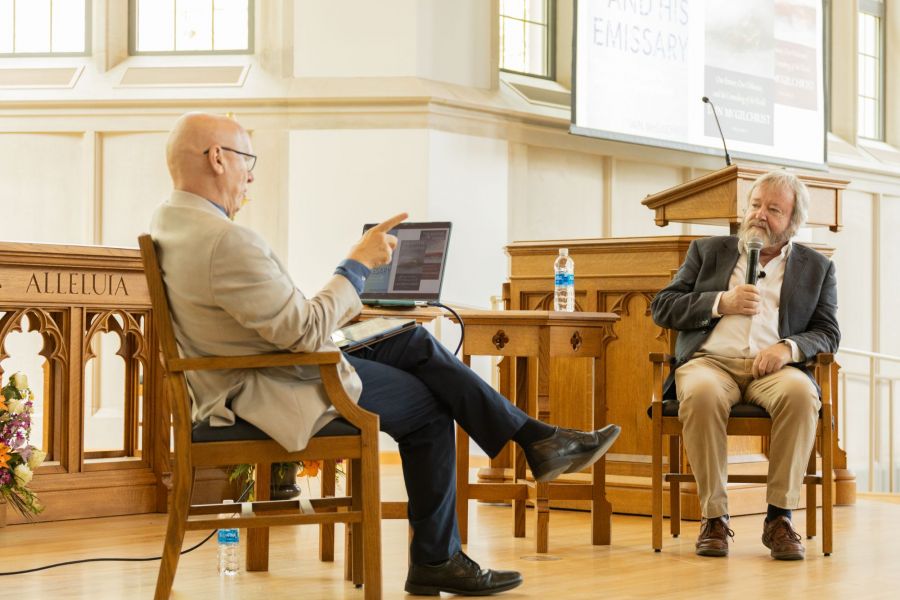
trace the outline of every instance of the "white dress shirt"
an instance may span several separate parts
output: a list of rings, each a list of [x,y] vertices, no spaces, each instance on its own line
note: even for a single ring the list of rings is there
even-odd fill
[[[792,362],[801,362],[803,357],[796,343],[791,340],[781,338],[778,333],[780,296],[784,275],[786,260],[792,249],[792,242],[788,242],[777,256],[771,259],[765,266],[760,268],[760,277],[756,284],[761,296],[759,313],[751,316],[734,314],[722,315],[717,311],[723,291],[719,293],[712,307],[712,318],[722,317],[699,350],[704,353],[733,358],[753,358],[762,350],[780,341],[787,343],[791,350]],[[729,290],[746,282],[747,254],[743,244],[739,244],[740,255],[729,281]]]

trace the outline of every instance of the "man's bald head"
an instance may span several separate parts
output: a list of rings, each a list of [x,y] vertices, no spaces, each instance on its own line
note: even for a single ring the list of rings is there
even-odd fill
[[[167,162],[170,173],[174,180],[178,175],[192,170],[192,166],[198,161],[194,160],[214,144],[233,147],[245,132],[237,122],[225,116],[196,112],[183,115],[176,122],[170,134],[167,145]]]
[[[166,151],[167,164],[175,188],[197,194],[222,206],[230,216],[237,212],[246,189],[246,184],[252,181],[252,175],[246,171],[246,165],[243,157],[234,152],[252,153],[249,137],[246,131],[239,123],[225,116],[197,112],[185,114],[177,120],[169,136]],[[243,173],[239,172],[242,165],[245,169]]]

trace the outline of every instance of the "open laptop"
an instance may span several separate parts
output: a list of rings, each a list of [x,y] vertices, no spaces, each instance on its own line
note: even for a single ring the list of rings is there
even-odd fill
[[[389,232],[398,238],[398,244],[393,253],[391,263],[373,270],[367,279],[360,298],[364,304],[372,306],[415,306],[439,301],[445,268],[451,228],[451,222],[431,222],[419,223],[403,222]],[[364,232],[375,225],[367,223],[364,227]]]

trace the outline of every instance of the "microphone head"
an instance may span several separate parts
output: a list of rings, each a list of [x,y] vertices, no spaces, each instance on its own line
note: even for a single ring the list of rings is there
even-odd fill
[[[762,249],[764,244],[763,240],[759,237],[752,237],[747,243],[747,247],[748,251],[754,250],[758,251]]]
[[[709,103],[710,101],[708,97],[703,95],[702,100],[705,103]]]

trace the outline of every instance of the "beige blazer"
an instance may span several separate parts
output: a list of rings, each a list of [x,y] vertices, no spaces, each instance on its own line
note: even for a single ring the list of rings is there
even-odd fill
[[[183,356],[242,355],[282,351],[337,351],[330,338],[331,333],[361,311],[361,303],[354,287],[344,276],[335,276],[313,298],[306,298],[294,285],[289,274],[260,235],[229,220],[214,204],[194,194],[176,190],[168,201],[157,208],[151,222],[151,235],[158,245],[160,263],[172,311],[176,339]],[[187,376],[193,399],[193,421],[209,421],[212,426],[232,425],[236,415],[260,428],[290,452],[305,448],[310,437],[336,416],[324,392],[316,366],[188,372]],[[348,395],[357,402],[362,388],[361,380],[344,358],[337,368]]]

